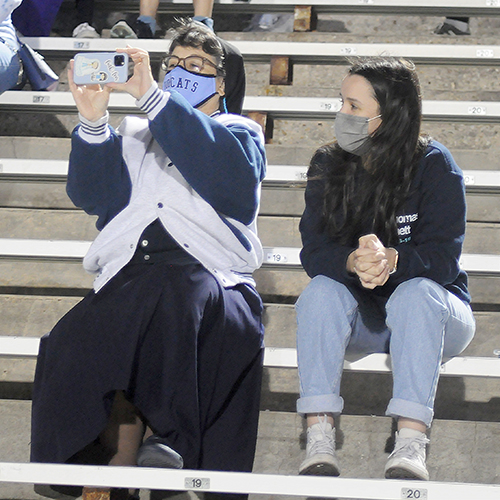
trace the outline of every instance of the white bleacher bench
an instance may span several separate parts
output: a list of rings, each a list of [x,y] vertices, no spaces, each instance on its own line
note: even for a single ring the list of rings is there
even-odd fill
[[[500,275],[500,255],[494,254],[462,254],[460,261],[461,266],[467,273],[474,274]],[[299,256],[300,252],[300,248],[288,247],[264,247],[264,265],[281,266],[300,267],[301,265]],[[2,249],[4,240],[0,239],[0,257],[2,254]],[[28,242],[29,240],[20,240]]]
[[[70,240],[30,239],[8,238],[0,238],[0,258],[41,259],[82,260],[89,248],[92,242],[88,241]],[[500,276],[500,255],[494,254],[462,254],[460,261],[462,267],[467,273]],[[299,258],[300,248],[292,247],[264,247],[264,256],[263,265],[272,266],[301,267]]]
[[[336,113],[342,106],[339,98],[318,97],[245,96],[243,107],[244,112],[259,111],[275,118],[292,119],[333,119]],[[434,101],[423,101],[423,118],[428,120],[496,122],[500,121],[500,102],[466,101],[450,101],[436,100]],[[0,95],[0,111],[21,112],[33,112],[76,113],[76,106],[70,92],[7,91]],[[142,114],[135,104],[135,99],[127,93],[113,93],[110,97],[108,109],[110,113],[127,114]]]
[[[353,43],[284,42],[274,41],[255,41],[232,41],[242,54],[246,62],[270,62],[270,70],[269,81],[271,85],[291,85],[293,77],[293,64],[320,64],[345,63],[347,57],[360,57],[384,55],[389,56],[404,57],[418,63],[497,65],[500,61],[500,46],[425,44]],[[23,40],[47,56],[58,59],[70,59],[77,51],[113,51],[119,47],[124,47],[131,41],[116,39],[84,39],[49,37],[30,37]],[[133,41],[133,45],[149,51],[152,60],[159,60],[169,48],[170,41],[165,39],[153,40],[141,40]]]
[[[30,159],[8,158],[0,158],[0,179],[29,180],[56,180],[64,181],[67,175],[68,167],[68,161],[64,160]],[[268,165],[266,177],[263,182],[264,186],[290,186],[305,185],[307,177],[307,166],[297,165]],[[464,178],[466,188],[468,192],[491,192],[500,191],[500,171],[490,170],[463,170]]]
[[[251,41],[239,41],[235,40],[230,42],[239,49],[246,61],[257,62],[267,62],[273,57],[279,56],[288,57],[293,62],[306,64],[321,63],[344,62],[346,57],[387,55],[406,58],[418,62],[428,62],[446,64],[455,64],[494,65],[500,63],[500,46],[496,45],[407,44],[391,43],[329,43],[307,42]],[[59,59],[68,59],[80,51],[113,51],[117,48],[124,48],[128,44],[147,50],[153,58],[162,57],[168,49],[170,41],[163,39],[140,39],[132,41],[123,39],[78,39],[67,37],[26,37],[22,39],[36,50],[47,56]]]
[[[473,377],[500,378],[500,357],[454,357],[441,365],[441,375],[460,377],[468,376]],[[36,358],[38,354],[40,339],[36,337],[0,336],[0,357],[29,358]],[[390,355],[376,353],[368,355],[358,359],[349,358],[344,361],[344,371],[371,373],[391,373]],[[295,348],[287,348],[265,347],[264,366],[268,368],[297,368],[297,354]]]
[[[261,495],[284,495],[289,496],[335,498],[363,500],[396,500],[407,499],[444,500],[498,500],[500,496],[500,485],[492,485],[472,483],[456,483],[431,481],[427,482],[407,480],[362,479],[309,476],[190,470],[181,470],[133,467],[65,465],[59,464],[14,463],[0,463],[0,482],[9,482],[29,484],[92,485],[96,487],[113,487],[184,491],[231,493],[247,493]]]
[[[312,0],[300,4],[313,6],[317,12],[331,13],[382,14],[450,15],[461,16],[483,15],[487,16],[500,14],[500,5],[498,0]],[[290,0],[218,0],[214,5],[214,13],[228,12],[232,13],[292,11],[296,3]],[[185,12],[192,15],[192,2],[188,0],[172,0],[166,1],[160,0],[158,13],[173,12]],[[138,12],[138,4],[132,0],[121,0],[119,7],[120,12]],[[98,6],[100,10],[114,11],[118,9],[114,1],[107,1]]]

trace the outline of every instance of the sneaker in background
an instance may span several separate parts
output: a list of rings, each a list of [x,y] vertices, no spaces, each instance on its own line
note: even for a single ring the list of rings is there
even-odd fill
[[[125,20],[120,20],[112,27],[110,31],[110,35],[112,38],[139,39],[154,39],[154,34],[149,24],[138,19],[134,23],[132,28]]]
[[[80,24],[73,30],[72,37],[77,38],[100,38],[100,36],[94,28],[86,22]]]
[[[125,20],[120,20],[111,28],[110,33],[111,38],[135,39],[139,38],[138,37],[133,28],[129,26]]]
[[[426,467],[426,445],[430,442],[424,433],[411,429],[402,428],[396,435],[396,440],[394,450],[389,457],[385,467],[385,477],[389,479],[413,479],[429,481],[429,474]]]
[[[265,14],[254,14],[250,23],[243,31],[248,32],[293,32],[294,18],[294,14],[284,13],[275,14],[271,13]]]
[[[307,434],[306,457],[299,468],[299,475],[306,475],[335,476],[340,476],[340,468],[338,460],[335,453],[335,430],[327,420],[325,415],[322,420],[320,415],[320,421],[307,428]]]
[[[468,23],[460,22],[456,24],[458,25],[453,24],[453,21],[446,20],[436,28],[433,33],[439,35],[452,35],[465,36],[471,34],[470,29]]]
[[[134,26],[134,30],[137,35],[138,39],[150,39],[154,38],[154,34],[149,24],[138,19],[138,20],[135,21]]]

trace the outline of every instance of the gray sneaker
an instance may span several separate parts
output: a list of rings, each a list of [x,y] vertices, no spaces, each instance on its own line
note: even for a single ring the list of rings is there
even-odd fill
[[[111,28],[110,33],[111,38],[135,39],[138,39],[137,35],[133,29],[133,28],[129,26],[125,20],[120,20]]]
[[[396,433],[396,440],[394,450],[389,457],[385,467],[385,477],[389,479],[413,479],[429,481],[429,474],[426,467],[426,445],[430,442],[424,433],[416,437],[408,437],[400,435],[404,430],[403,428],[400,432]]]
[[[182,456],[174,450],[168,446],[166,440],[156,435],[152,435],[146,439],[138,451],[137,458],[137,465],[141,467],[150,467],[165,468],[182,469],[184,464]]]
[[[335,430],[325,418],[318,423],[314,424],[307,429],[307,436],[306,457],[299,468],[299,475],[340,476],[340,469],[338,460],[335,453]]]
[[[94,27],[85,22],[78,25],[73,31],[72,36],[75,38],[100,38],[100,36],[97,32]]]

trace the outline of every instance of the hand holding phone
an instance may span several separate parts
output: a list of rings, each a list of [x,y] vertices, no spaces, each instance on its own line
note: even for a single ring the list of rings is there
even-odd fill
[[[129,57],[127,53],[109,52],[86,52],[76,54],[74,58],[73,75],[74,82],[78,85],[91,84],[122,83],[128,81],[128,61]]]

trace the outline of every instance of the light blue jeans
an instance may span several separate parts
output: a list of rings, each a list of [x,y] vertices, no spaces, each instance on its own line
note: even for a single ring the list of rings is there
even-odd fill
[[[298,329],[297,334],[298,361],[300,384],[300,398],[297,402],[297,411],[301,414],[330,412],[337,415],[343,410],[343,400],[340,396],[340,386],[345,353],[390,353],[393,377],[393,394],[386,412],[387,416],[411,418],[423,422],[428,426],[432,423],[434,402],[442,359],[457,355],[467,347],[475,333],[475,321],[470,307],[444,288],[433,281],[425,278],[417,278],[406,281],[397,287],[386,304],[386,329],[381,332],[372,332],[364,325],[358,310],[358,304],[348,289],[340,283],[321,275],[313,278],[296,303]]]
[[[12,46],[7,46],[0,38],[0,94],[7,90],[14,88],[17,82],[20,69],[20,63],[19,58],[16,52],[12,50]]]

